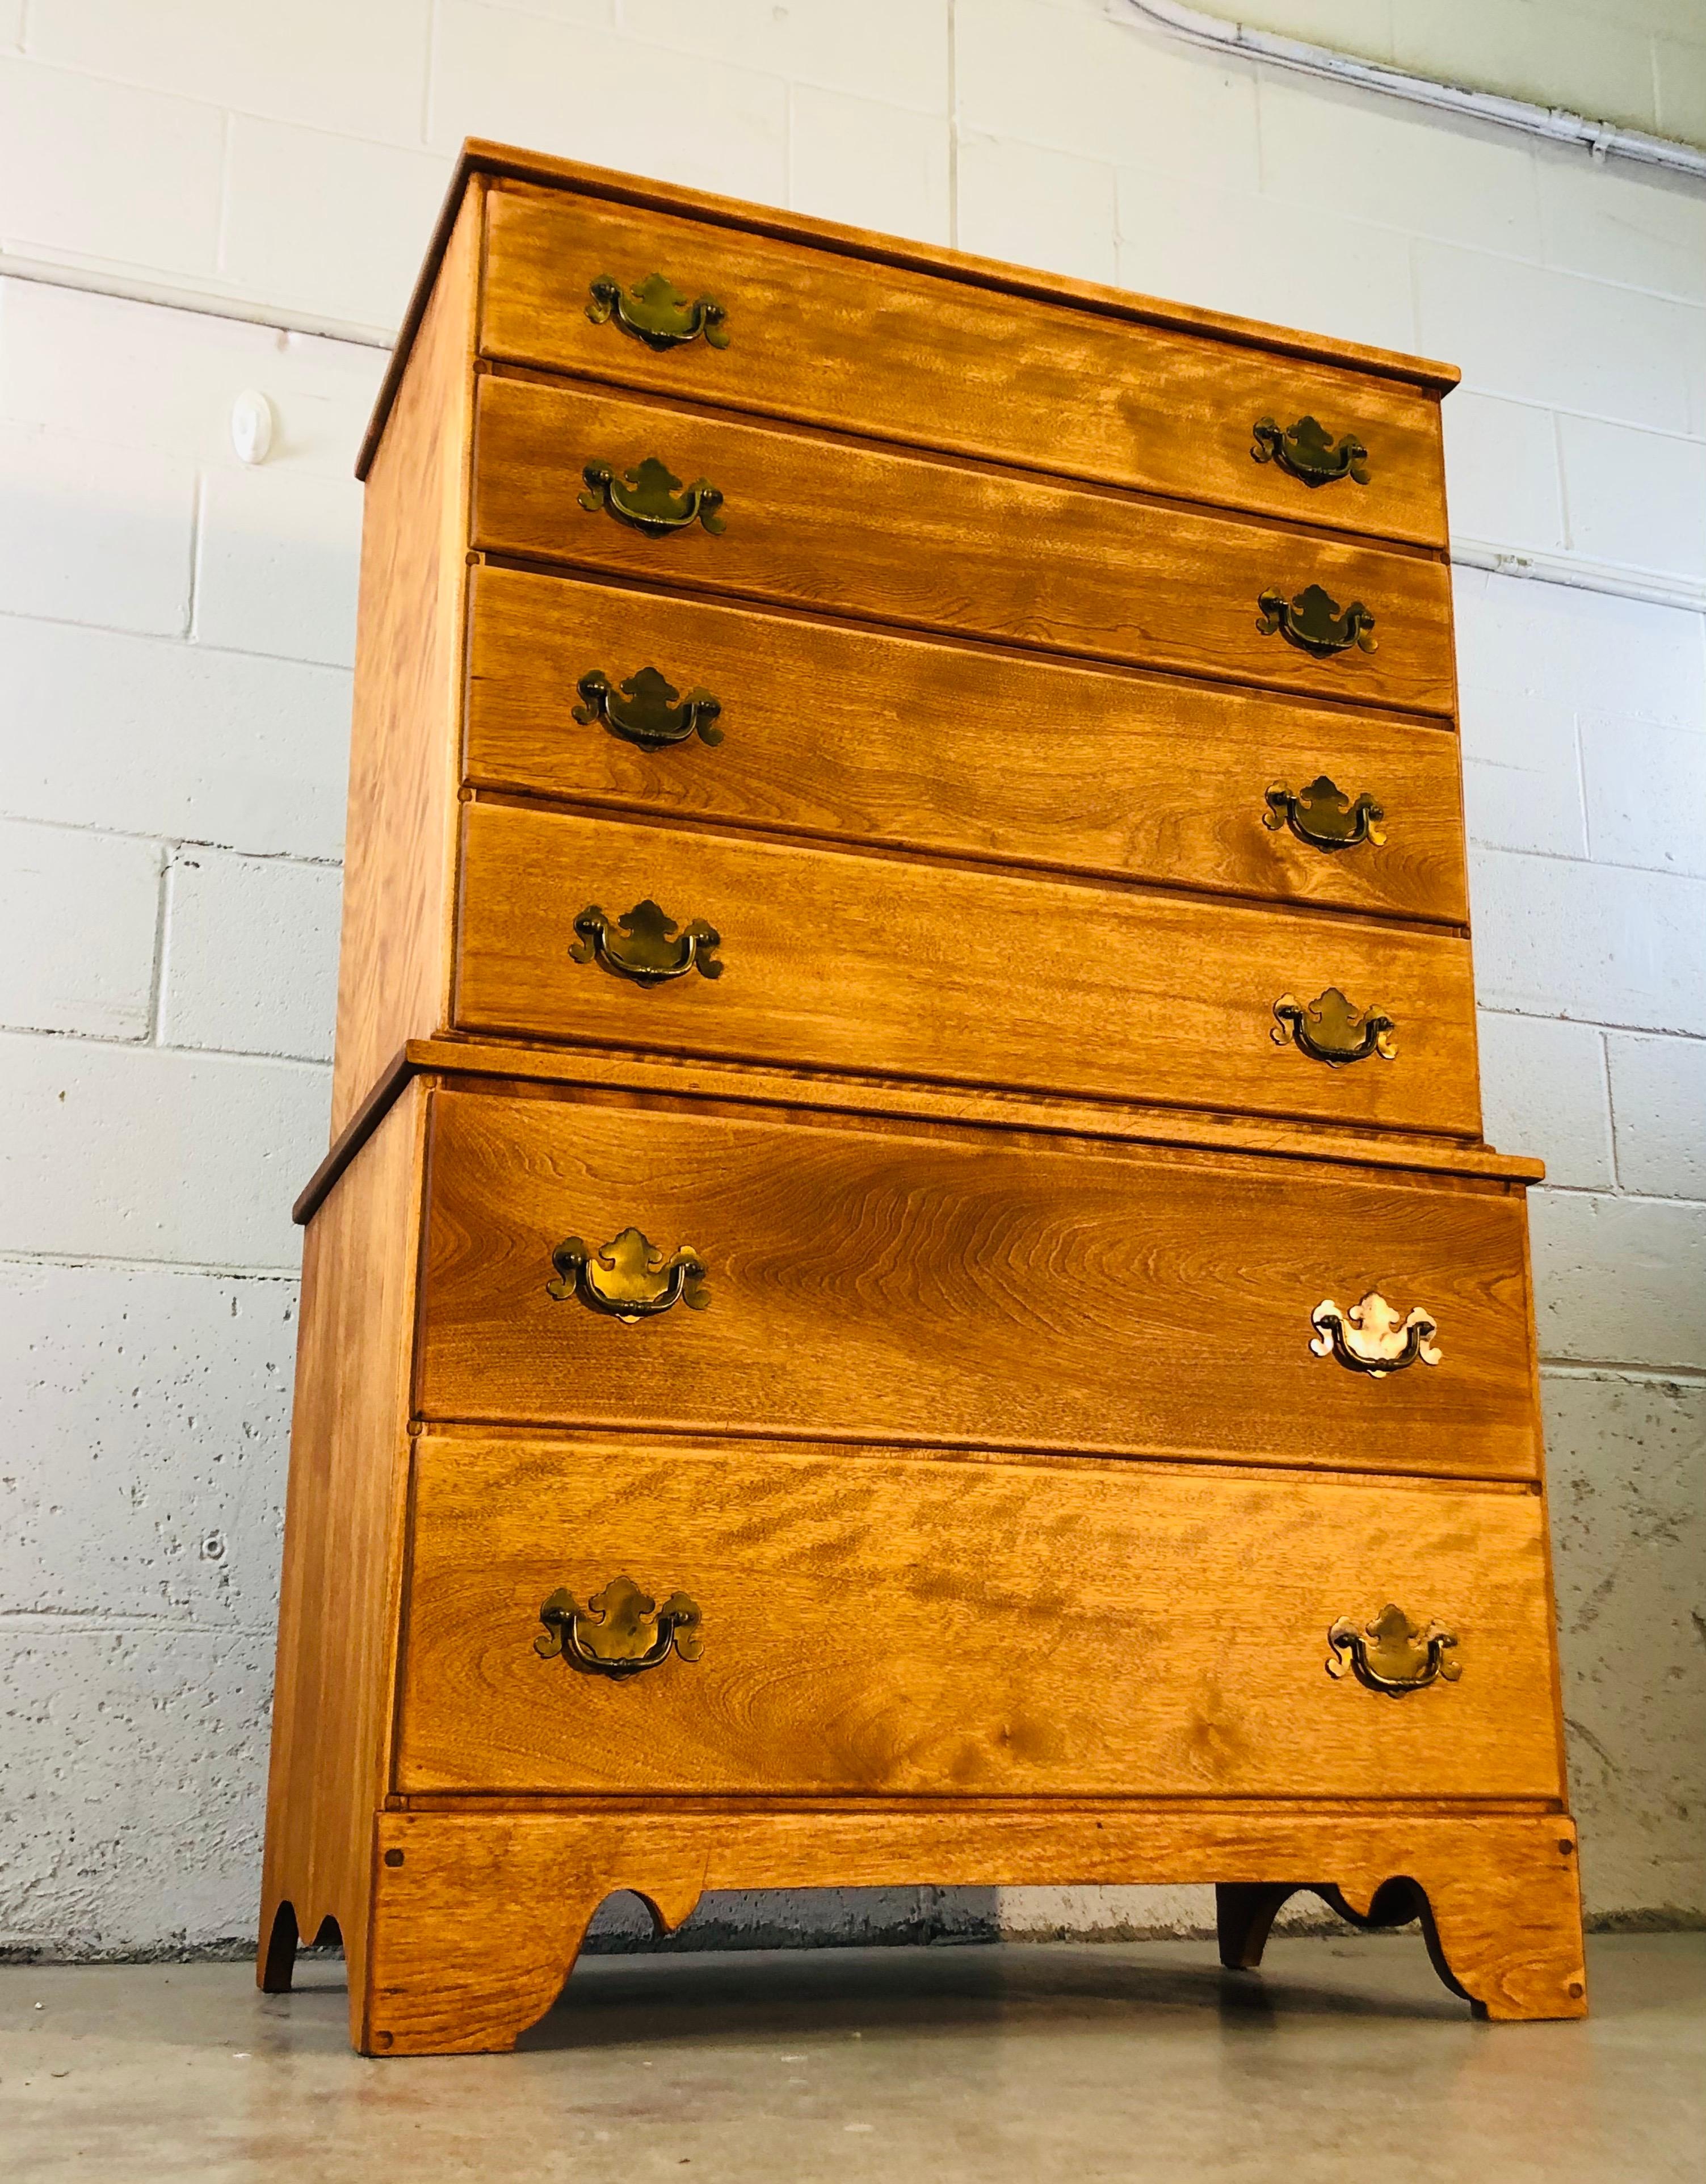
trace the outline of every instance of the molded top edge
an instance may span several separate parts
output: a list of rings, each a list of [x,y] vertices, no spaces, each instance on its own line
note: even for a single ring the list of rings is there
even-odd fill
[[[449,1035],[406,1042],[334,1143],[292,1208],[293,1221],[305,1227],[411,1078],[422,1073],[455,1079],[507,1078],[571,1087],[605,1087],[785,1109],[887,1117],[1185,1149],[1240,1156],[1303,1159],[1525,1187],[1544,1178],[1544,1163],[1532,1157],[1502,1154],[1482,1142],[1396,1132],[1384,1134],[1182,1108],[1160,1108],[973,1087],[945,1087],[729,1063],[697,1062],[596,1046],[544,1048]]]

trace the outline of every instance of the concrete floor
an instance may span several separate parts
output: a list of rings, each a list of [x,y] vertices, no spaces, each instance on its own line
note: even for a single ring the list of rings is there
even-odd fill
[[[1418,1937],[1409,1935],[1277,1940],[1261,1979],[1221,1974],[1206,1942],[930,1947],[588,1959],[516,2056],[365,2062],[348,2052],[340,1965],[308,1964],[294,1996],[261,1997],[240,1964],[0,1969],[0,2173],[8,2184],[249,2184],[249,2181],[644,2184],[691,2169],[700,2184],[1028,2184],[1207,2178],[1230,2184],[1700,2184],[1706,2173],[1706,1936],[1606,1936],[1589,1943],[1595,2016],[1585,2024],[1495,2026],[1476,2022],[1436,1983]]]

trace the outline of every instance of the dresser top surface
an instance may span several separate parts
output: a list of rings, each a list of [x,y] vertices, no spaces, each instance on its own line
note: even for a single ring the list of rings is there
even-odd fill
[[[1077,280],[476,138],[465,141],[357,460],[356,475],[364,479],[375,456],[443,253],[470,182],[477,176],[523,183],[706,222],[865,260],[1145,326],[1184,332],[1447,392],[1461,376],[1451,365],[1140,295],[1118,287]]]

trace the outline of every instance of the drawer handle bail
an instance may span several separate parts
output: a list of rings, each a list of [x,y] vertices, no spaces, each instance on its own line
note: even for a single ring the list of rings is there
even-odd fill
[[[620,1680],[660,1665],[672,1650],[687,1662],[697,1662],[702,1656],[701,1610],[683,1591],[672,1594],[661,1607],[624,1574],[613,1579],[583,1608],[566,1588],[557,1589],[543,1602],[538,1618],[546,1628],[532,1642],[540,1658],[560,1658],[584,1671]]]
[[[668,1257],[638,1228],[631,1226],[594,1251],[578,1236],[567,1237],[550,1255],[556,1279],[546,1284],[547,1294],[558,1301],[577,1298],[589,1308],[630,1325],[671,1310],[678,1302],[696,1312],[708,1308],[707,1268],[693,1246],[684,1244]]]
[[[1369,794],[1361,793],[1354,800],[1324,774],[1294,793],[1281,781],[1272,782],[1264,794],[1268,809],[1262,818],[1264,827],[1274,832],[1288,827],[1296,837],[1313,847],[1330,853],[1363,844],[1383,844],[1386,838],[1380,823],[1385,816],[1381,805]]]
[[[713,298],[704,294],[690,302],[662,273],[655,271],[625,292],[615,276],[604,275],[591,281],[586,315],[595,325],[614,320],[620,329],[657,352],[689,343],[701,336],[709,346],[722,350],[729,346],[726,308]]]
[[[724,529],[722,493],[702,477],[682,491],[682,482],[658,457],[648,456],[618,478],[615,467],[600,460],[589,461],[583,468],[584,489],[577,497],[580,506],[591,512],[604,510],[617,520],[650,536],[662,536],[688,529],[697,521],[707,532],[720,534]]]
[[[1291,1042],[1309,1058],[1334,1067],[1351,1065],[1374,1056],[1389,1061],[1397,1059],[1396,1026],[1391,1017],[1376,1009],[1358,1010],[1339,989],[1330,987],[1306,1006],[1290,994],[1282,994],[1272,1006],[1276,1022],[1269,1035],[1277,1045]]]
[[[1313,416],[1306,415],[1283,429],[1272,416],[1260,418],[1252,426],[1252,458],[1258,463],[1275,462],[1280,470],[1309,487],[1317,488],[1347,476],[1363,487],[1369,483],[1369,451],[1358,439],[1348,432],[1335,442]]]
[[[1380,1379],[1416,1363],[1437,1366],[1441,1354],[1433,1340],[1438,1331],[1436,1321],[1423,1307],[1416,1306],[1402,1318],[1377,1291],[1369,1293],[1346,1312],[1330,1299],[1322,1301],[1309,1315],[1314,1332],[1308,1347],[1319,1357],[1333,1357],[1343,1368]]]
[[[1461,1663],[1447,1654],[1458,1644],[1455,1634],[1430,1620],[1425,1626],[1416,1626],[1397,1604],[1388,1603],[1374,1620],[1359,1629],[1351,1617],[1335,1621],[1327,1635],[1330,1650],[1324,1667],[1335,1680],[1349,1673],[1368,1689],[1398,1698],[1441,1680],[1450,1683],[1461,1678]]]
[[[583,703],[573,709],[573,719],[583,725],[600,724],[615,736],[644,749],[656,749],[685,742],[696,733],[708,747],[722,742],[724,732],[713,725],[722,710],[719,699],[703,688],[692,689],[683,698],[656,667],[645,666],[617,687],[604,671],[594,669],[581,677],[576,688]]]
[[[1341,610],[1324,588],[1312,583],[1290,599],[1272,587],[1258,595],[1257,632],[1268,636],[1278,631],[1286,641],[1315,658],[1324,658],[1345,652],[1353,645],[1369,654],[1378,649],[1373,632],[1376,617],[1358,600]]]
[[[720,978],[725,967],[714,953],[722,944],[719,931],[703,920],[694,919],[680,929],[654,900],[645,899],[615,922],[597,905],[588,905],[573,921],[577,939],[568,950],[571,960],[581,964],[598,963],[600,967],[647,988],[683,977],[695,969],[708,980]]]

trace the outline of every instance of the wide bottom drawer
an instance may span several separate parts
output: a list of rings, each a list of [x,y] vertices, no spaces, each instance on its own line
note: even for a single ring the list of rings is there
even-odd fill
[[[1539,1496],[1510,1489],[1286,1480],[870,1455],[782,1453],[730,1443],[646,1452],[630,1443],[426,1435],[417,1440],[396,1789],[402,1792],[1090,1795],[1518,1798],[1561,1795],[1545,1536]]]

